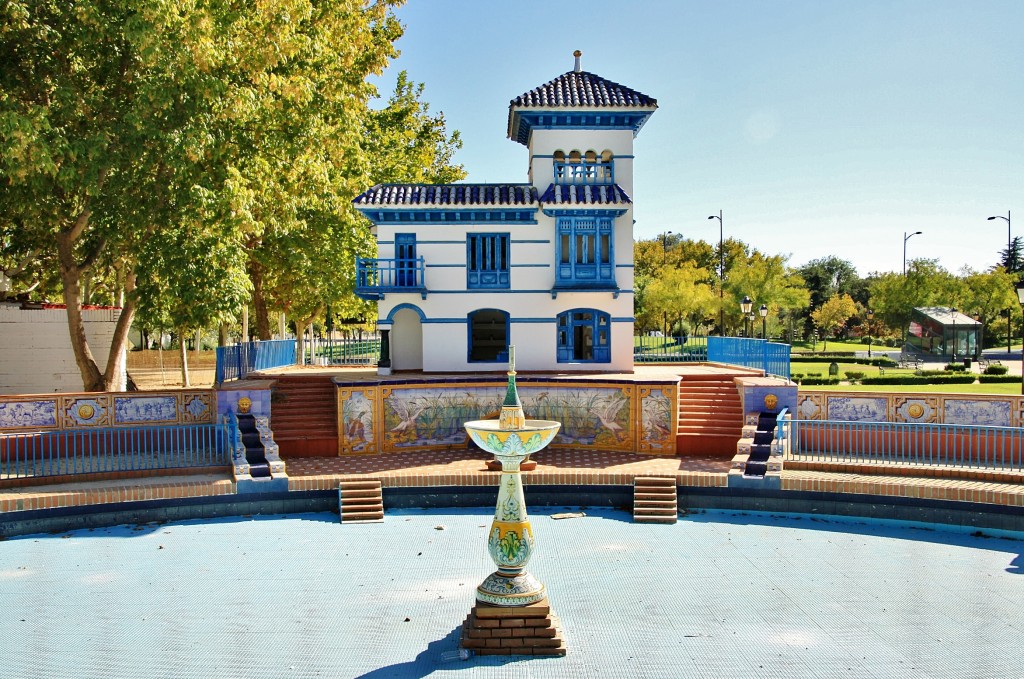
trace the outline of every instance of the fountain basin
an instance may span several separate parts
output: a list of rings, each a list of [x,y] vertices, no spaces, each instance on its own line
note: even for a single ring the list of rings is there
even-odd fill
[[[521,460],[545,447],[551,442],[561,426],[560,422],[544,420],[526,420],[524,428],[509,430],[500,428],[499,420],[479,420],[465,423],[464,427],[476,445],[485,451],[494,454],[497,459]]]

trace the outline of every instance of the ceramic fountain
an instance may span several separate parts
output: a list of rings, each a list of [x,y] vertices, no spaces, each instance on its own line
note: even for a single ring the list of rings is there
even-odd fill
[[[552,441],[561,425],[555,421],[526,419],[516,388],[515,375],[515,346],[509,346],[508,387],[498,420],[482,420],[467,422],[464,426],[472,440],[482,449],[492,454],[501,465],[501,476],[496,508],[488,539],[488,550],[498,569],[477,587],[477,602],[494,606],[526,606],[543,600],[546,596],[545,586],[525,570],[535,543],[525,501],[520,466],[528,456],[542,449]]]

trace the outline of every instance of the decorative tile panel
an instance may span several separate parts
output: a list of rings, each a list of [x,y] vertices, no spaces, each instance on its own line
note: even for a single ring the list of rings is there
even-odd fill
[[[831,396],[828,400],[827,419],[831,420],[861,422],[887,422],[888,408],[888,402],[886,397],[865,397]]]
[[[131,396],[114,398],[114,411],[115,423],[119,425],[165,423],[175,423],[177,419],[177,398],[172,394],[166,395],[138,397]]]
[[[180,418],[183,423],[207,423],[213,421],[212,396],[209,392],[200,392],[198,393],[184,393],[180,394]]]
[[[660,453],[675,453],[675,429],[674,422],[675,402],[675,387],[653,387],[639,386],[638,390],[639,412],[639,424],[637,452]]]
[[[821,392],[813,392],[799,395],[796,419],[813,420],[819,420],[824,419],[825,407],[824,409],[825,394]]]
[[[339,389],[339,454],[366,453],[376,452],[375,412],[376,388],[365,389]]]
[[[949,424],[1004,426],[1011,426],[1010,405],[1009,401],[980,401],[972,399],[956,399],[946,397],[944,403],[943,422]]]
[[[0,401],[0,429],[17,429],[30,428],[50,429],[58,427],[56,398],[13,401]]]
[[[938,416],[938,396],[919,395],[910,397],[896,396],[891,398],[892,410],[889,420],[893,422],[922,423],[935,423]]]
[[[108,426],[112,425],[110,396],[106,394],[94,396],[64,396],[60,397],[61,421],[62,428],[67,429]]]

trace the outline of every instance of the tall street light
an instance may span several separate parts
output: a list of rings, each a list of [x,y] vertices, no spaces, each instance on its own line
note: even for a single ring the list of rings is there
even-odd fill
[[[720,241],[719,246],[720,262],[719,271],[720,279],[719,283],[720,303],[720,320],[719,329],[720,335],[724,335],[724,241],[724,234],[723,213],[721,209],[718,215],[709,215],[708,220],[718,219],[720,227]]]
[[[918,231],[908,234],[904,231],[903,248],[903,272],[904,278],[906,275],[906,263],[907,259],[906,252],[907,247],[906,244],[908,240],[912,237],[916,235],[920,235],[924,232],[920,231]]]
[[[674,232],[670,231],[666,231],[661,236],[663,247],[663,266],[667,257],[667,243],[668,237]],[[663,336],[668,337],[667,318],[667,311],[663,313]]]
[[[669,236],[673,234],[672,230],[662,233],[661,237],[663,246],[663,253],[667,253],[667,241]]]
[[[768,314],[768,308],[766,304],[762,304],[759,309],[759,314],[761,318],[762,322],[762,339],[767,340],[766,329],[766,318]]]
[[[1010,257],[1012,245],[1011,216],[1009,209],[1006,217],[999,215],[987,217],[987,220],[992,221],[992,220],[1001,219],[1007,222],[1008,229],[1008,237],[1007,260],[1007,269],[1009,272]]]
[[[744,319],[744,323],[745,327],[744,331],[746,337],[749,337],[749,329],[746,327],[748,324],[753,304],[753,300],[749,296],[745,295],[741,301],[741,309]]]
[[[872,323],[874,316],[874,311],[870,309],[867,310],[868,328],[868,356],[869,360],[872,356],[872,345],[873,341],[872,330]]]
[[[1024,281],[1016,283],[1015,287],[1018,299],[1024,312]],[[1022,394],[1024,394],[1024,349],[1022,349]],[[1024,325],[1022,325],[1022,333],[1024,333]]]

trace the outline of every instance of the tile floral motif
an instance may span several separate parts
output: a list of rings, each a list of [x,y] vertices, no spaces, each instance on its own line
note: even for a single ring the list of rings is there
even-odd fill
[[[61,397],[61,408],[63,416],[63,428],[110,426],[110,408],[109,397],[104,395],[99,397]]]
[[[120,425],[140,423],[177,422],[177,398],[173,395],[134,397],[114,397],[115,423]]]
[[[859,397],[829,396],[827,403],[827,419],[831,420],[846,421],[882,422],[887,421],[887,397],[875,397],[865,398]]]
[[[1010,401],[988,400],[970,400],[945,398],[943,405],[944,410],[943,422],[949,424],[981,425],[998,426],[1011,426]]]
[[[56,428],[58,424],[57,419],[57,407],[56,398],[43,400],[9,401],[0,401],[0,429],[43,428]]]

